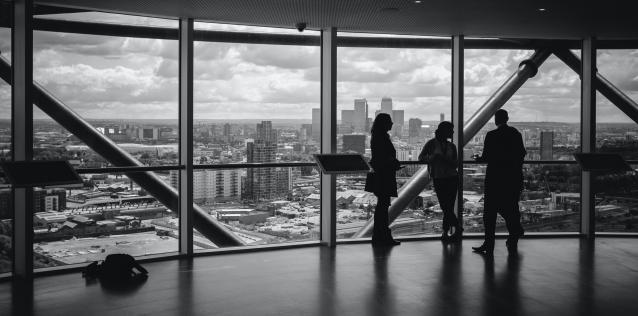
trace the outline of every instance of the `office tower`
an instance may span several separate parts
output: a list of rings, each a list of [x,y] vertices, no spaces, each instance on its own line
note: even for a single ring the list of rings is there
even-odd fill
[[[352,120],[354,129],[354,132],[358,132],[361,133],[365,132],[369,129],[367,125],[368,113],[368,104],[366,99],[354,99],[354,108]]]
[[[351,135],[343,135],[343,146],[342,148],[343,152],[353,152],[361,154],[365,154],[365,147],[366,135],[360,134],[353,134]]]
[[[262,123],[260,123],[256,124],[256,132],[255,141],[259,140],[261,141],[274,143],[276,146],[277,140],[277,134],[276,130],[272,128],[272,122],[270,121],[262,121]]]
[[[139,133],[137,137],[139,139],[153,140],[157,140],[159,137],[159,128],[145,127],[140,129],[139,128]]]
[[[393,124],[394,122],[392,129],[392,135],[399,137],[401,137],[404,124],[404,110],[393,110],[392,112]]]
[[[444,113],[440,113],[440,122],[445,121],[445,114]]]
[[[231,125],[228,123],[227,123],[223,125],[223,136],[231,136]]]
[[[389,97],[383,97],[381,101],[380,109],[378,113],[385,113],[390,115],[391,116],[393,115],[393,111],[392,113],[393,108],[392,99]]]
[[[66,190],[61,188],[44,189],[34,188],[32,197],[33,205],[33,213],[49,211],[60,211],[67,208]],[[0,219],[11,218],[12,214],[13,206],[12,194],[10,189],[0,189]]]
[[[247,162],[252,163],[275,162],[276,158],[277,144],[277,138],[276,131],[272,129],[272,121],[262,121],[262,123],[258,123],[256,127],[256,133],[254,141],[247,143]],[[276,191],[276,176],[274,168],[250,168],[247,172],[246,190],[247,198],[257,201],[268,200],[274,198]]]
[[[540,138],[540,150],[541,160],[553,160],[553,150],[554,136],[554,132],[552,131],[541,131]]]
[[[241,201],[241,175],[239,169],[221,169],[219,170],[195,170],[193,173],[193,198],[195,203],[205,203],[222,202],[237,201]],[[177,188],[179,181],[179,171],[175,170],[171,170],[169,174],[169,181],[171,186]]]
[[[290,167],[282,167],[280,168],[274,168],[275,184],[273,192],[273,196],[271,198],[281,197],[285,197],[290,194],[291,194],[292,186],[293,179],[292,178],[293,174]]]
[[[354,131],[354,115],[355,111],[353,110],[342,110],[341,113],[341,129],[345,131],[350,131],[350,132]]]
[[[416,118],[410,118],[408,122],[408,136],[411,138],[419,138],[421,134],[421,130],[422,122],[420,119]]]
[[[321,113],[319,108],[313,108],[312,111],[312,129],[311,127],[312,138],[315,142],[319,142],[320,141],[321,121]]]

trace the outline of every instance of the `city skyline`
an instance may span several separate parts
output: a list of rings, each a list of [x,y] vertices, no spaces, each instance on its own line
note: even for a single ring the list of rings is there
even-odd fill
[[[158,119],[177,118],[177,41],[69,34],[35,31],[34,36],[34,79],[85,118],[113,118],[142,117]],[[319,47],[195,42],[195,117],[203,119],[225,118],[232,119],[264,118],[277,119],[310,118],[309,109],[319,106]],[[437,49],[338,48],[338,108],[350,108],[353,99],[367,98],[371,113],[379,108],[382,96],[392,96],[397,109],[405,110],[405,117],[436,121],[440,112],[450,114],[451,61],[450,50]],[[505,106],[515,121],[546,121],[575,122],[579,121],[580,83],[576,74],[553,55],[540,67],[539,74],[524,85]],[[469,117],[506,79],[531,52],[519,50],[469,50],[465,51],[465,116]],[[638,97],[638,50],[599,51],[599,71],[636,101]],[[175,21],[95,13],[80,13],[51,16],[63,19],[96,19],[116,23],[176,26]],[[600,95],[598,117],[601,122],[629,122],[623,114]],[[292,33],[287,30],[203,23],[197,23],[201,28],[263,32]],[[6,83],[0,82],[0,118],[10,118],[10,89]],[[10,57],[10,29],[0,28],[0,50],[5,58]],[[44,118],[44,114],[36,108],[33,117]]]

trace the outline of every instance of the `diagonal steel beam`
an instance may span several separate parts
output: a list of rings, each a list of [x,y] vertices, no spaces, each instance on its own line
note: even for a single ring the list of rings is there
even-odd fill
[[[548,58],[551,53],[549,49],[545,48],[541,49],[537,49],[531,57],[520,64],[518,70],[511,75],[507,80],[477,111],[464,125],[463,130],[464,140],[463,145],[467,144],[490,119],[498,109],[500,109],[527,80],[535,76],[540,65]],[[389,210],[389,222],[392,223],[404,210],[409,204],[426,186],[430,181],[428,166],[424,166],[415,173],[401,188],[398,193],[398,197],[393,200]],[[373,219],[370,219],[354,236],[354,238],[362,238],[370,235],[373,227]]]
[[[34,81],[32,90],[34,94],[33,101],[39,108],[66,129],[80,139],[92,149],[114,165],[122,167],[127,166],[141,166],[143,165],[127,152],[119,148],[112,140],[100,133],[81,117],[47,91],[39,84]],[[198,231],[220,247],[243,245],[245,243],[208,214],[205,210],[194,204],[194,226]],[[131,179],[158,200],[172,210],[178,211],[179,200],[177,190],[166,183],[152,172],[125,173]],[[11,85],[11,66],[7,60],[0,56],[0,77]]]
[[[638,104],[616,87],[599,73],[597,71],[594,82],[595,88],[604,96],[624,113],[635,122],[638,123]],[[567,49],[555,49],[553,53],[582,78],[582,61],[573,53]]]

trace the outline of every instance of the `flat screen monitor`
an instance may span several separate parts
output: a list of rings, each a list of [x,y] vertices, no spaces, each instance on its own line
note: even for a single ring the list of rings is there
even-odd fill
[[[328,174],[358,173],[366,173],[371,172],[370,166],[360,154],[316,154],[314,157],[322,172]]]
[[[627,163],[621,156],[617,154],[603,153],[578,153],[573,155],[576,160],[584,171],[598,171],[603,172],[626,171],[631,171],[632,169]]]
[[[67,160],[56,160],[54,161],[32,161],[10,162],[1,162],[0,166],[4,172],[5,178],[15,187],[29,187],[46,186],[68,184],[78,184],[83,182],[81,178]]]

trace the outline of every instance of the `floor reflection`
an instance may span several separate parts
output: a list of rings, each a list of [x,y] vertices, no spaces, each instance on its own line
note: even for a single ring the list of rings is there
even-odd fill
[[[373,273],[374,283],[370,288],[366,305],[368,309],[367,315],[395,315],[395,302],[396,304],[395,292],[392,284],[390,284],[388,268],[388,263],[393,247],[372,247],[374,259],[373,264]]]
[[[484,262],[483,305],[483,316],[504,315],[508,315],[513,316],[522,315],[523,307],[520,292],[520,270],[522,259],[522,255],[516,253],[508,255],[506,265],[500,273],[496,274],[495,267],[494,256],[486,255],[482,255]]]

